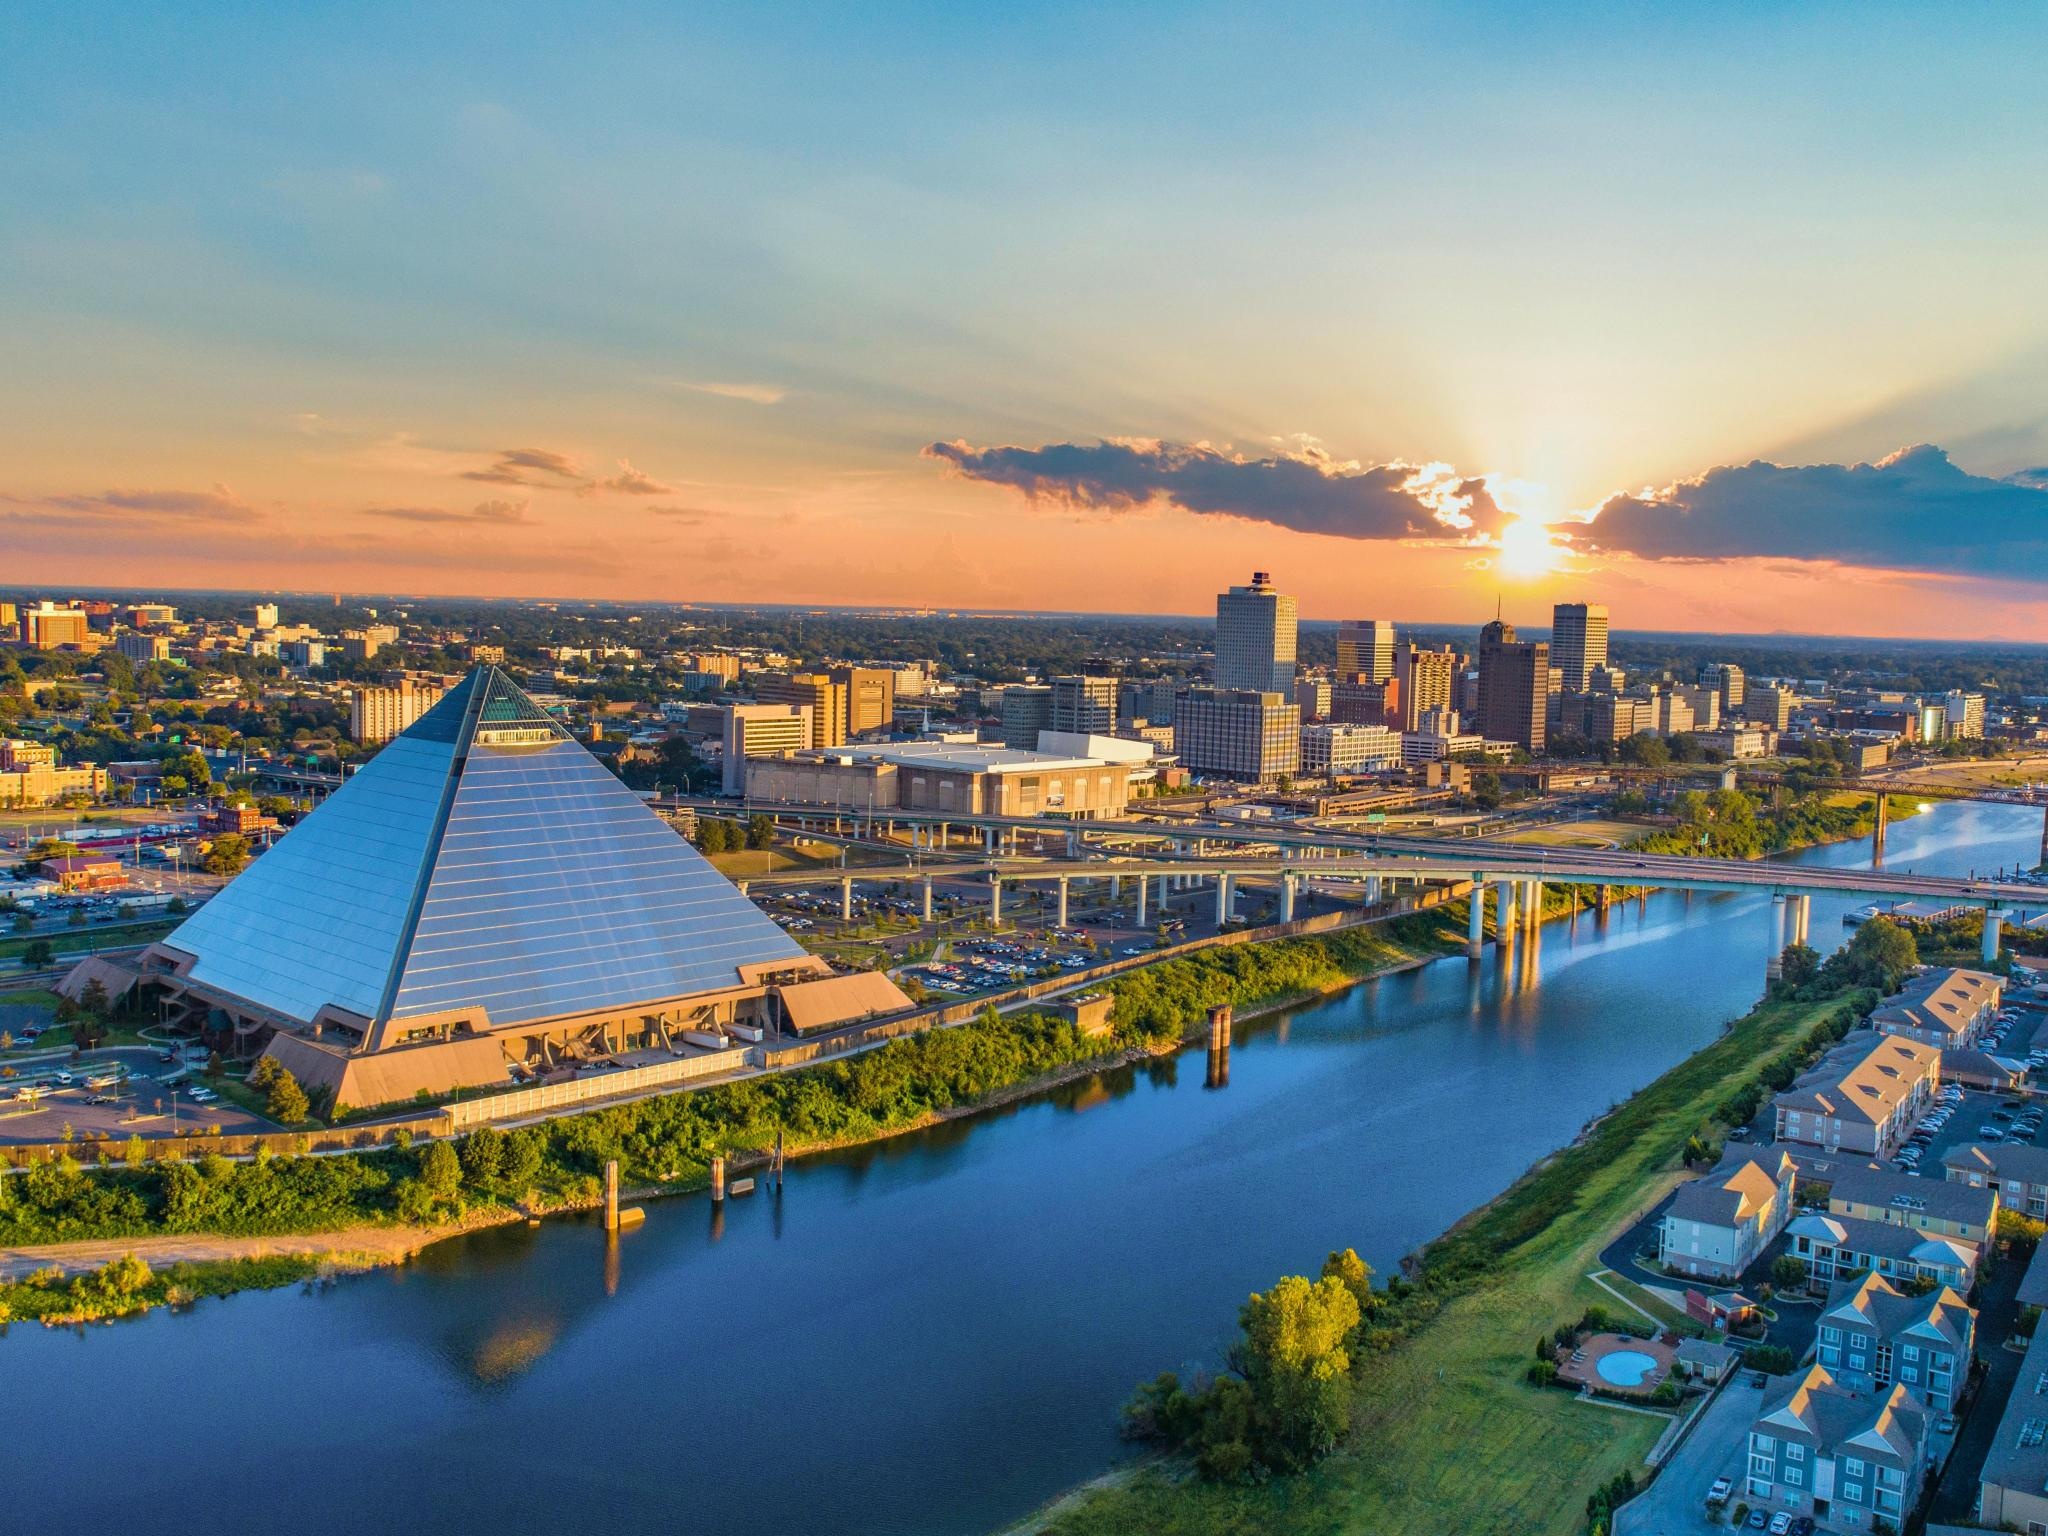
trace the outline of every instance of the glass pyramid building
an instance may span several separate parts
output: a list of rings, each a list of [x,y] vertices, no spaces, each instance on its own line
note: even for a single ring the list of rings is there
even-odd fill
[[[494,1034],[666,1005],[746,986],[768,972],[812,964],[802,949],[497,668],[479,667],[275,846],[161,943],[188,994],[286,1031],[338,1025],[363,1053],[458,1034]]]

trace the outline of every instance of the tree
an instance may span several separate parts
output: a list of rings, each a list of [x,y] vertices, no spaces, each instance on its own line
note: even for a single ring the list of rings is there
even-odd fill
[[[1261,1459],[1285,1469],[1305,1466],[1333,1449],[1350,1427],[1349,1344],[1361,1318],[1358,1303],[1343,1280],[1331,1274],[1312,1283],[1302,1276],[1285,1276],[1266,1293],[1253,1293],[1240,1315],[1245,1336],[1240,1352],[1243,1374],[1252,1391],[1257,1432],[1254,1447]]]
[[[303,1122],[310,1113],[310,1103],[304,1090],[290,1072],[280,1069],[270,1087],[266,1104],[268,1116],[282,1124],[293,1125]]]
[[[531,1186],[539,1174],[546,1149],[545,1133],[537,1127],[527,1126],[516,1129],[506,1134],[501,1175],[506,1185],[514,1190],[523,1192]]]
[[[1362,1318],[1371,1314],[1378,1306],[1382,1298],[1373,1289],[1373,1270],[1350,1248],[1329,1253],[1321,1271],[1321,1278],[1337,1278],[1352,1295],[1358,1306]]]
[[[231,877],[239,873],[249,861],[250,853],[248,840],[240,834],[224,833],[213,840],[205,857],[204,866],[207,872],[218,876]]]
[[[757,850],[767,849],[773,846],[775,835],[775,822],[771,814],[756,813],[749,817],[746,832],[746,847]]]
[[[728,835],[731,825],[722,819],[700,816],[697,823],[696,846],[708,856],[726,852],[730,846]]]
[[[419,1160],[419,1181],[436,1200],[451,1199],[459,1193],[462,1180],[462,1168],[455,1149],[446,1141],[432,1141],[421,1149]]]
[[[54,951],[51,942],[46,939],[35,939],[26,946],[23,953],[23,964],[28,969],[43,969],[51,965],[54,958]]]
[[[1773,1263],[1771,1270],[1772,1283],[1780,1291],[1793,1291],[1805,1288],[1808,1278],[1808,1266],[1805,1260],[1789,1253],[1780,1255]]]
[[[1471,781],[1471,796],[1475,804],[1484,809],[1494,809],[1501,803],[1503,796],[1502,782],[1498,773],[1488,771],[1476,774]]]
[[[1798,989],[1814,981],[1820,973],[1820,958],[1817,952],[1808,945],[1796,943],[1786,947],[1781,956],[1781,978],[1783,986],[1788,989]]]
[[[473,1131],[463,1142],[460,1157],[465,1175],[472,1184],[488,1183],[497,1178],[504,1165],[506,1153],[506,1134],[494,1127],[484,1126]]]
[[[1871,987],[1888,994],[1898,989],[1906,975],[1918,964],[1917,946],[1910,931],[1887,918],[1877,917],[1860,924],[1850,942],[1827,961],[1822,973],[1848,986]]]

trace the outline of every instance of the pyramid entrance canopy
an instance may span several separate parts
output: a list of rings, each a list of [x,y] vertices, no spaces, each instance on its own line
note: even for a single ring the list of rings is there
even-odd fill
[[[740,968],[804,961],[806,953],[552,718],[494,667],[480,667],[163,942],[195,958],[184,979],[300,1024],[337,1009],[379,1026],[470,1009],[478,1030],[681,999],[740,986]]]

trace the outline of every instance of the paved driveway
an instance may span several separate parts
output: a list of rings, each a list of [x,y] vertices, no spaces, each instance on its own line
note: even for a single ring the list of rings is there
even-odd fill
[[[1727,1475],[1735,1487],[1729,1506],[1741,1500],[1748,1432],[1765,1392],[1749,1384],[1749,1373],[1741,1373],[1717,1397],[1685,1441],[1644,1493],[1617,1511],[1613,1536],[1728,1536],[1729,1526],[1708,1522],[1704,1497],[1715,1480]]]

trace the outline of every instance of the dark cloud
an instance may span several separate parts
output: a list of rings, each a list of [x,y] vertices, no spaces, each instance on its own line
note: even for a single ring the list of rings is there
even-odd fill
[[[963,442],[933,442],[922,453],[967,478],[1011,487],[1030,497],[1115,513],[1163,502],[1195,513],[1243,518],[1312,533],[1360,539],[1382,539],[1462,533],[1473,523],[1479,532],[1495,532],[1503,517],[1482,479],[1458,476],[1446,467],[1391,463],[1367,466],[1334,460],[1314,444],[1299,440],[1296,450],[1253,459],[1206,444],[1183,445],[1142,440],[1110,440],[1094,444],[1060,443],[1033,448],[1012,446],[973,448]]]
[[[548,450],[533,448],[519,448],[500,451],[494,463],[487,468],[462,472],[462,478],[490,483],[520,485],[544,484],[547,476],[563,479],[576,479],[581,472],[577,462],[569,456]]]
[[[217,522],[246,522],[260,516],[256,510],[224,485],[218,484],[206,490],[152,489],[112,489],[99,494],[63,494],[37,497],[0,493],[0,505],[7,506],[14,520],[52,523],[134,523],[169,520]]]
[[[1956,466],[1937,446],[1921,445],[1901,450],[1875,463],[1783,466],[1762,461],[1718,468],[1659,492],[1609,498],[1598,511],[1584,542],[1653,559],[1726,559],[1752,556],[1834,561],[1861,566],[1963,573],[2033,581],[2048,580],[2048,488],[2029,471],[2005,480],[1973,475]]]
[[[490,500],[478,504],[468,511],[428,506],[391,506],[367,508],[363,515],[392,520],[428,524],[457,524],[507,526],[530,523],[529,503],[525,501]]]

